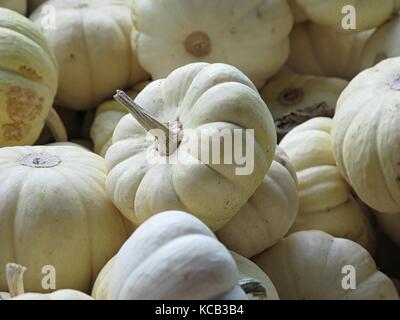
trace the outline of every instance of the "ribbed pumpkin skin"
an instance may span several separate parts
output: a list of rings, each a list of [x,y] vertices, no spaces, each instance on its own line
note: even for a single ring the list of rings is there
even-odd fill
[[[362,201],[377,211],[384,213],[400,214],[400,103],[400,58],[392,58],[383,61],[374,67],[366,70],[359,74],[349,85],[340,96],[332,126],[333,153],[339,170],[343,177],[348,181]]]
[[[44,126],[44,122],[53,104],[54,97],[56,93],[58,72],[55,58],[46,40],[28,19],[11,10],[0,8],[0,147],[22,145],[33,145],[38,138]]]
[[[296,173],[287,155],[282,149],[278,147],[276,153],[274,160],[263,181],[254,194],[235,216],[216,233],[220,241],[230,249],[245,257],[250,258],[262,252],[283,238],[293,224],[297,215],[299,202]]]
[[[55,29],[43,27],[42,21],[48,12],[38,9],[29,17],[39,28],[43,32],[55,54],[59,65],[59,88],[56,99],[59,106],[77,110],[88,110],[97,107],[100,103],[113,95],[117,89],[124,89],[148,78],[147,74],[138,63],[135,52],[130,43],[130,35],[133,27],[130,15],[130,0],[99,0],[95,1],[89,0],[50,0],[46,4],[55,8]]]
[[[217,240],[212,232],[198,219],[187,213],[176,211],[168,211],[159,214],[151,218],[139,227],[124,244],[117,254],[109,276],[108,291],[108,298],[119,300],[202,300],[237,299],[246,300],[246,296],[243,290],[238,286],[239,274],[235,261],[227,249]]]
[[[280,0],[201,0],[169,0],[168,2],[160,0],[134,0],[132,14],[135,26],[138,32],[133,32],[132,40],[137,50],[140,63],[151,75],[153,79],[164,78],[175,69],[184,65],[195,62],[224,63],[235,66],[247,75],[258,88],[262,87],[267,79],[275,74],[287,59],[289,51],[288,35],[293,25],[293,17],[287,2]]]
[[[361,71],[374,66],[378,63],[388,58],[400,56],[400,45],[398,40],[400,37],[400,17],[396,16],[383,25],[376,29],[372,35],[368,40],[363,50],[361,58]]]
[[[98,273],[105,263],[116,253],[127,237],[127,233],[119,212],[107,197],[104,189],[105,177],[105,167],[103,158],[80,147],[72,146],[36,146],[0,148],[0,291],[7,291],[7,286],[4,273],[6,264],[12,261],[27,267],[24,279],[26,292],[47,292],[42,288],[43,267],[49,265],[56,267],[56,289],[73,289],[89,293]]]
[[[364,212],[364,208],[356,201],[352,195],[350,186],[341,176],[334,159],[332,150],[331,135],[332,118],[314,118],[302,124],[291,131],[285,136],[279,145],[287,154],[296,171],[299,183],[299,213],[289,233],[306,230],[322,230],[336,237],[342,237],[355,241],[373,253],[375,249],[375,236],[371,223]]]
[[[294,27],[290,35],[290,54],[287,63],[292,70],[300,74],[342,78],[350,81],[359,71],[360,65],[360,57],[365,43],[373,31],[366,31],[353,34],[342,34],[328,27],[319,25],[311,22],[305,22]]]
[[[182,210],[193,214],[198,217],[213,230],[217,230],[230,220],[248,200],[262,182],[275,154],[276,140],[275,126],[270,112],[253,84],[242,72],[232,66],[224,64],[193,63],[177,69],[166,78],[152,82],[136,97],[135,102],[155,118],[164,123],[177,123],[178,129],[183,136],[182,141],[170,155],[160,155],[158,143],[131,114],[124,116],[116,126],[113,136],[113,142],[105,156],[108,172],[106,183],[106,189],[109,196],[124,215],[136,225],[140,225],[153,215],[166,210]],[[254,138],[247,135],[245,144],[254,145],[254,153],[249,154],[249,163],[254,163],[250,171],[243,174],[238,173],[237,169],[243,169],[244,165],[240,165],[235,159],[226,159],[223,144],[215,144],[204,142],[205,133],[213,139],[221,139],[220,131],[228,134],[232,141],[226,140],[232,151],[240,151],[233,144],[232,132],[236,135],[254,132]],[[208,158],[210,154],[221,156],[218,161]]]
[[[274,284],[282,300],[398,300],[399,296],[393,283],[386,275],[378,271],[374,260],[366,250],[356,243],[347,239],[335,238],[321,231],[303,231],[292,234],[267,251],[252,259],[270,278]],[[354,266],[356,275],[356,290],[345,290],[342,286],[342,281],[346,274],[342,272],[344,266]]]

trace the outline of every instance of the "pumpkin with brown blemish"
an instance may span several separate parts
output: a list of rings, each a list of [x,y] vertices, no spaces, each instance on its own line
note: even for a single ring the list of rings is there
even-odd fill
[[[366,250],[356,243],[350,240],[331,236],[321,231],[307,231],[297,232],[282,240],[278,244],[252,259],[271,279],[282,300],[399,300],[399,296],[393,283],[388,276],[380,272],[374,260]],[[356,287],[351,290],[342,285],[348,283],[349,265],[353,268],[356,279]]]
[[[306,75],[290,74],[273,78],[261,91],[261,94],[272,114],[277,128],[279,139],[296,126],[312,118],[319,117],[333,117],[337,101],[341,93],[347,85],[348,81],[337,78],[322,77]]]
[[[288,36],[293,24],[293,18],[289,6],[286,1],[278,0],[234,0],[226,1],[204,0],[200,1],[194,0],[134,0],[133,5],[133,18],[136,29],[132,34],[132,41],[137,50],[140,64],[151,74],[154,80],[164,78],[175,69],[184,65],[195,62],[225,63],[235,66],[248,76],[258,88],[262,87],[268,78],[274,75],[286,61],[289,53],[289,45]]]
[[[263,181],[257,190],[249,200],[229,222],[216,232],[218,238],[226,247],[245,257],[250,258],[262,252],[276,243],[283,238],[295,221],[298,211],[299,200],[297,186],[297,178],[296,173],[287,155],[282,149],[278,147],[275,155],[274,160]]]
[[[38,139],[47,118],[55,136],[62,140],[66,140],[64,127],[52,110],[53,101],[57,88],[57,78],[58,74],[56,60],[46,40],[28,19],[11,10],[0,8],[0,147],[20,145],[31,145]]]

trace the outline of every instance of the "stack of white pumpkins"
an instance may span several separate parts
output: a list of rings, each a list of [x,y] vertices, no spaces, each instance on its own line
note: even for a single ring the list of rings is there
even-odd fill
[[[287,299],[399,299],[395,284],[400,274],[380,272],[395,269],[391,264],[400,253],[400,49],[397,39],[400,33],[400,0],[325,1],[321,0],[98,0],[0,1],[0,19],[0,299],[66,300],[117,299],[123,300],[160,299],[266,300]],[[253,146],[252,171],[238,174],[245,169],[242,160],[216,163],[208,159],[216,147],[198,139],[204,131],[216,142],[223,131],[237,135]],[[343,29],[343,7],[356,9],[357,29]],[[217,155],[236,146],[235,140],[218,144]],[[395,249],[386,251],[382,241],[390,241]]]

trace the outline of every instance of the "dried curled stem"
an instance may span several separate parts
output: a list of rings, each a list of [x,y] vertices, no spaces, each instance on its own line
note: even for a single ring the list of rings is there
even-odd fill
[[[294,128],[299,125],[313,118],[318,117],[334,117],[334,109],[325,102],[321,102],[306,108],[300,109],[290,112],[275,120],[276,127],[278,136],[278,141],[281,141],[286,134]]]

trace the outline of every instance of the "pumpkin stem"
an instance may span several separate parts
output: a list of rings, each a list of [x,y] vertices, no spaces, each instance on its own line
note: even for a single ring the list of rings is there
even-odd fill
[[[26,267],[19,265],[15,263],[8,263],[6,266],[6,278],[8,286],[9,293],[11,297],[12,298],[20,295],[25,293],[23,279],[23,275],[26,270]]]
[[[267,293],[265,288],[258,280],[251,278],[246,278],[239,280],[239,285],[246,294],[249,294],[256,298],[260,299],[261,300],[266,298],[267,297]]]
[[[141,124],[143,128],[154,136],[158,140],[159,144],[165,146],[166,150],[166,155],[169,155],[171,150],[169,141],[170,141],[169,137],[173,134],[168,126],[162,123],[152,116],[146,111],[141,107],[130,97],[123,91],[117,89],[117,93],[114,96],[115,99],[124,106],[135,119]]]
[[[50,130],[53,136],[57,142],[66,142],[68,141],[68,137],[67,132],[63,123],[60,117],[57,112],[54,108],[51,108],[51,109],[47,118],[46,119],[46,125]]]

